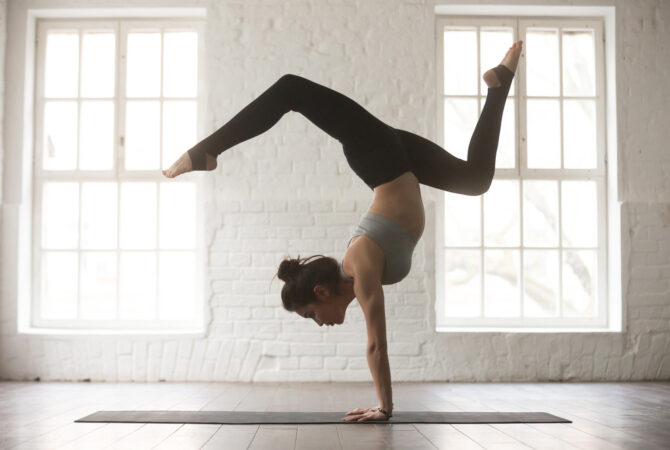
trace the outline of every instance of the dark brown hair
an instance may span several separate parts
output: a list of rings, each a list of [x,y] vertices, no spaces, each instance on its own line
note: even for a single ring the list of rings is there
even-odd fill
[[[277,276],[286,283],[281,290],[281,296],[284,308],[288,311],[295,311],[299,308],[317,301],[313,288],[318,284],[324,285],[336,294],[340,294],[337,288],[339,278],[338,261],[333,258],[320,255],[315,255],[301,259],[298,254],[297,260],[288,257],[281,262],[278,269]]]

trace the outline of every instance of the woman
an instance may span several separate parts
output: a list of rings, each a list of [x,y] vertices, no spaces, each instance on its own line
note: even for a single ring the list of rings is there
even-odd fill
[[[489,88],[485,104],[469,145],[467,162],[456,158],[434,143],[412,133],[386,125],[355,102],[342,94],[296,75],[285,75],[218,130],[186,152],[163,174],[170,178],[192,170],[214,170],[217,166],[216,157],[226,149],[262,133],[270,128],[289,110],[298,111],[341,143],[349,165],[374,192],[372,205],[360,221],[341,262],[319,255],[303,259],[288,259],[281,262],[277,275],[285,282],[281,295],[285,309],[314,320],[319,326],[341,324],[348,306],[354,298],[358,299],[365,316],[368,339],[367,357],[380,403],[380,407],[354,410],[347,413],[346,421],[388,420],[392,413],[391,379],[386,346],[385,314],[382,285],[398,283],[410,270],[412,253],[424,230],[424,213],[419,184],[466,195],[480,195],[487,191],[492,181],[503,110],[522,47],[520,40],[512,46],[498,66],[484,73],[483,78]]]

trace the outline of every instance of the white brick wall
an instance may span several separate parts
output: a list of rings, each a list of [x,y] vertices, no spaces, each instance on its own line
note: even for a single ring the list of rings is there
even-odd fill
[[[370,191],[347,166],[339,144],[296,113],[289,113],[269,132],[220,155],[218,171],[208,175],[212,189],[207,201],[210,243],[208,281],[211,318],[205,338],[77,337],[26,336],[16,334],[16,293],[4,289],[0,305],[0,379],[90,380],[371,381],[364,352],[365,324],[359,305],[353,301],[342,326],[323,329],[282,309],[279,295],[281,281],[268,285],[283,255],[322,253],[340,259],[356,223],[372,201]],[[631,247],[625,247],[623,267],[629,279],[625,299],[626,333],[590,334],[435,333],[430,283],[435,258],[427,244],[437,232],[430,221],[414,256],[412,272],[401,284],[386,287],[389,350],[393,381],[444,380],[448,381],[670,379],[670,154],[666,146],[670,139],[670,88],[666,82],[670,66],[670,2],[658,0],[638,2],[600,0],[597,5],[617,5],[617,93],[622,179],[623,214]],[[388,123],[435,139],[434,1],[413,0],[271,0],[223,1],[210,2],[207,21],[208,130],[214,130],[284,73],[297,73],[344,92]],[[80,0],[9,0],[9,23],[25,22],[26,7],[89,6],[93,3]],[[436,192],[423,188],[428,213],[434,206]],[[195,6],[199,1],[174,1],[169,6]],[[544,1],[548,4],[594,4],[582,1]],[[0,26],[4,45],[4,14]]]

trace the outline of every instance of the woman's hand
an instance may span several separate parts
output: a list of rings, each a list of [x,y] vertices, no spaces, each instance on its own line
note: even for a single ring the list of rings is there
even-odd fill
[[[345,417],[340,420],[345,421],[355,421],[359,422],[370,421],[387,421],[388,417],[383,413],[377,410],[377,408],[359,408],[346,413],[350,417]]]

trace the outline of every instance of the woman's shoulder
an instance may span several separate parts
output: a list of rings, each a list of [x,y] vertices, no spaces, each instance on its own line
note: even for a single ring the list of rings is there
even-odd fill
[[[358,277],[366,277],[377,276],[381,279],[384,270],[385,262],[384,254],[380,247],[370,238],[365,235],[359,235],[351,244],[348,248],[342,263],[342,267],[346,274],[356,279]]]

